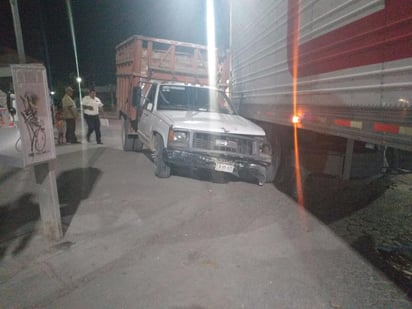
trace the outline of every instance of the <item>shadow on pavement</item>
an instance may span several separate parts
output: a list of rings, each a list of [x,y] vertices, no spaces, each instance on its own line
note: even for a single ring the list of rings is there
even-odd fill
[[[330,224],[351,215],[361,209],[363,209],[382,196],[391,184],[388,178],[382,177],[369,182],[347,182],[333,177],[329,177],[322,175],[311,175],[306,180],[304,184],[304,188],[305,208],[319,219],[326,224]]]
[[[98,168],[88,167],[86,168],[78,168],[66,171],[60,174],[57,181],[59,200],[61,207],[61,214],[63,226],[63,231],[65,234],[71,222],[71,221],[79,206],[81,201],[88,198],[90,193],[92,190],[94,185],[100,177],[102,173]]]
[[[16,174],[20,171],[20,168],[18,168],[11,167],[8,171],[0,175],[0,183],[1,183],[6,180],[10,177]],[[0,167],[1,169],[1,165]]]
[[[358,211],[366,207],[375,200],[382,196],[391,185],[391,181],[385,177],[361,181],[345,181],[337,177],[320,174],[310,174],[302,181],[303,201],[305,209],[315,216],[324,223],[328,225],[345,218]],[[289,167],[287,168],[283,167],[282,174],[275,182],[276,188],[288,195],[297,201],[297,189],[295,173],[293,169]]]
[[[36,226],[38,227],[41,219],[39,205],[34,194],[30,193],[25,193],[15,200],[0,206],[0,259],[1,261],[10,249],[13,256],[19,254],[28,244],[35,234]],[[56,180],[57,184],[63,229],[65,234],[82,200],[87,199],[95,184],[101,175],[102,172],[98,168],[88,167],[86,168],[78,168],[66,171],[61,173]]]
[[[216,183],[221,184],[226,184],[230,182],[238,182],[240,181],[249,182],[248,178],[242,180],[230,174],[225,173],[221,172],[216,172],[204,169],[195,169],[179,167],[172,167],[172,176],[176,176],[188,178],[192,178],[200,181]]]
[[[0,259],[2,259],[10,245],[13,244],[13,249],[11,253],[14,256],[26,247],[27,244],[33,236],[33,232],[37,223],[40,219],[40,211],[37,203],[33,202],[33,194],[24,194],[19,198],[12,202],[4,205],[0,205]]]

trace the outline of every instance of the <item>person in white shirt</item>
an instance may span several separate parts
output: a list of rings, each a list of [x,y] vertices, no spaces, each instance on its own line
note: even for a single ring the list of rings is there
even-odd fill
[[[89,95],[84,97],[82,100],[82,103],[84,111],[84,117],[87,123],[88,129],[86,137],[88,142],[90,142],[90,136],[94,131],[96,135],[96,140],[97,144],[102,144],[101,138],[100,123],[99,113],[102,109],[103,105],[100,99],[96,96],[96,92],[94,88],[90,88],[89,91]]]

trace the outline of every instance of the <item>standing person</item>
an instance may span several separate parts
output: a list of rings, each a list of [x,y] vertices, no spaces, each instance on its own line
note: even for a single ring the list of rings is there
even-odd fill
[[[84,97],[82,100],[82,104],[84,109],[84,117],[87,123],[88,129],[86,137],[88,142],[90,142],[90,136],[94,131],[96,135],[96,140],[97,144],[103,144],[101,140],[100,122],[99,113],[102,109],[103,105],[100,99],[96,96],[96,92],[94,88],[90,88],[89,91],[89,95]]]
[[[65,135],[67,144],[68,143],[73,143],[71,144],[79,143],[77,140],[75,133],[76,127],[77,110],[76,107],[74,100],[72,99],[73,93],[73,89],[69,86],[70,87],[66,87],[64,97],[62,98],[63,116],[65,120],[66,124],[66,133]]]

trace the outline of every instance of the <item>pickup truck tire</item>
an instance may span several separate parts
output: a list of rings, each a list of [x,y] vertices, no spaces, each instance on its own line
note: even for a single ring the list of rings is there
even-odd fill
[[[121,129],[122,142],[123,150],[126,151],[137,151],[135,152],[141,151],[143,147],[143,143],[137,138],[139,137],[129,137],[127,133],[128,131],[128,124],[126,119],[122,117],[122,131]]]
[[[167,178],[171,175],[171,170],[169,166],[167,165],[163,159],[163,155],[164,145],[163,138],[158,134],[156,134],[154,138],[155,138],[155,146],[154,157],[155,171],[155,175],[160,178]]]

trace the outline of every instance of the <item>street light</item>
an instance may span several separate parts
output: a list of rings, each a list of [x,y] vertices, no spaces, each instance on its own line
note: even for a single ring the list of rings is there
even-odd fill
[[[51,90],[50,93],[51,106],[54,106],[54,99],[55,91]]]
[[[76,81],[78,84],[79,98],[80,106],[81,116],[83,113],[82,99],[81,86],[82,78],[79,76],[77,76],[76,79]]]
[[[79,76],[76,77],[76,81],[78,84],[79,98],[81,101],[81,86],[82,78]]]
[[[53,126],[55,123],[55,108],[54,99],[55,91],[51,90],[50,89],[49,95],[50,93],[50,105],[51,115]]]
[[[76,77],[76,81],[78,84],[78,88],[80,101],[81,99],[81,86],[82,78],[79,76]]]

